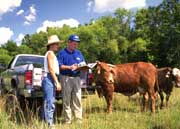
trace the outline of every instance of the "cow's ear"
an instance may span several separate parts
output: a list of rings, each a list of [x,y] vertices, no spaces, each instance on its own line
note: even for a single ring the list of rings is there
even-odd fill
[[[100,61],[96,61],[96,64],[99,65],[102,63]]]
[[[96,72],[97,74],[101,74],[101,69],[99,65],[97,63]]]

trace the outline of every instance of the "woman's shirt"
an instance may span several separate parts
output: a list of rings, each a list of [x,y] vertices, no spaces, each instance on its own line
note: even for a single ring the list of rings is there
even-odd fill
[[[55,74],[59,75],[59,66],[58,61],[56,56],[54,54],[54,61],[53,65],[55,66],[53,66],[55,73]],[[44,69],[46,73],[49,73],[48,62],[48,58],[47,60],[48,53],[51,51],[47,51],[45,55],[44,64]]]

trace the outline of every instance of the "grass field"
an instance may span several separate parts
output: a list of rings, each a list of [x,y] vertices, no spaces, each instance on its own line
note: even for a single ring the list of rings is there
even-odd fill
[[[180,129],[180,89],[174,88],[172,95],[169,102],[169,107],[161,110],[157,107],[156,114],[151,114],[150,110],[146,112],[141,112],[139,102],[139,96],[132,96],[130,99],[120,94],[114,94],[114,98],[113,107],[114,108],[113,113],[109,114],[105,113],[106,105],[104,97],[100,99],[97,95],[91,95],[84,99],[83,100],[83,123],[81,124],[74,122],[70,125],[65,125],[61,123],[62,119],[62,116],[58,115],[60,113],[56,113],[55,117],[56,125],[55,123],[57,129]],[[18,108],[18,105],[11,103],[9,110],[5,110],[5,101],[4,97],[0,99],[0,129],[48,129],[47,125],[38,118],[38,113],[34,113],[33,111],[28,111],[28,113],[24,113]],[[158,106],[161,100],[158,100],[156,105]]]

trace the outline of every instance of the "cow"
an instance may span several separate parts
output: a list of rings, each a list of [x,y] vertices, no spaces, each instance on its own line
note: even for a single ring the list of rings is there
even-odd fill
[[[95,82],[97,86],[97,90],[99,97],[100,97],[104,96],[107,103],[107,112],[110,113],[112,112],[112,108],[113,92],[116,92],[121,93],[127,96],[130,96],[138,92],[139,92],[144,95],[143,96],[144,100],[143,105],[143,111],[146,111],[146,109],[148,105],[148,98],[149,96],[152,103],[151,104],[151,110],[154,114],[155,110],[155,105],[156,95],[155,91],[159,90],[158,89],[157,80],[157,70],[155,66],[153,64],[144,62],[138,62],[122,64],[114,65],[109,64],[102,62],[97,62],[96,71],[95,69],[94,78]],[[146,97],[146,93],[148,93],[148,97]]]
[[[163,102],[164,98],[163,91],[166,95],[166,107],[168,107],[168,103],[169,99],[170,96],[174,86],[179,87],[180,89],[180,70],[176,68],[165,67],[163,68],[158,68],[157,73],[158,71],[158,77],[159,89],[159,93],[161,101],[160,108],[162,109],[164,107],[164,103]]]

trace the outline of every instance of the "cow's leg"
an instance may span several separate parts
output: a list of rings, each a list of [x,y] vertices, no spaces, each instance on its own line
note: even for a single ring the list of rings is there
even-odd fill
[[[112,103],[113,97],[113,93],[110,93],[105,96],[105,97],[107,105],[107,113],[112,113]]]
[[[97,92],[99,98],[103,97],[104,93],[103,92],[103,88],[102,90],[101,86],[97,86],[97,90],[96,88]]]
[[[155,112],[155,107],[156,95],[154,91],[150,91],[149,94],[151,102],[151,110],[154,114]]]
[[[110,113],[112,112],[112,102],[113,98],[114,86],[113,84],[106,84],[108,85],[104,85],[103,93],[104,92],[105,93],[105,97],[107,104],[107,112]]]
[[[166,107],[168,107],[168,103],[170,95],[170,93],[169,93],[167,94],[166,95]]]
[[[143,106],[142,111],[147,111],[148,104],[148,100],[149,98],[148,93],[144,93],[146,94],[143,94]]]
[[[164,101],[163,103],[164,99],[164,96],[162,91],[159,92],[159,93],[161,101],[160,108],[162,109],[164,106]]]

